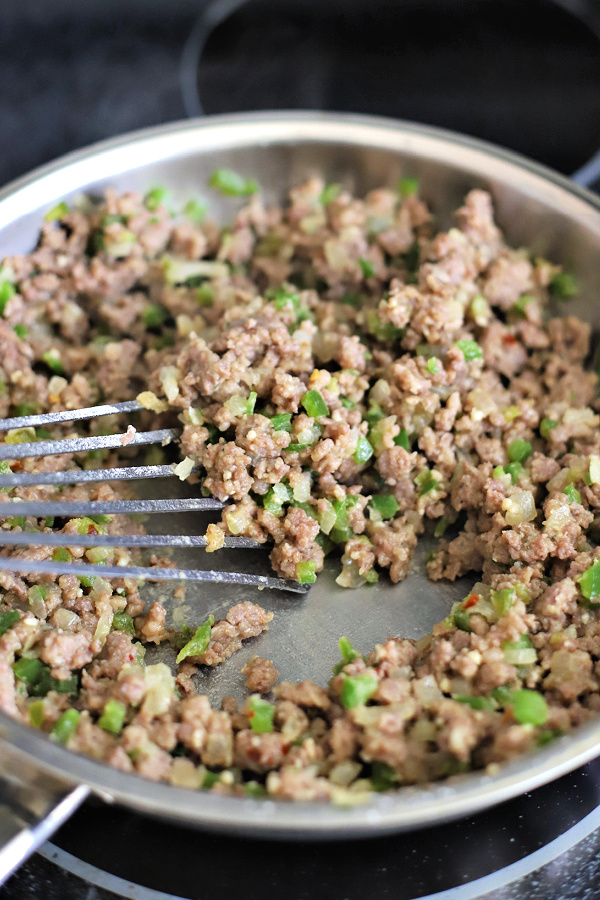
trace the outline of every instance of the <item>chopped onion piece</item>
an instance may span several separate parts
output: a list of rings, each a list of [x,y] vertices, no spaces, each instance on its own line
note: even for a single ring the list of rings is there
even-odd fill
[[[185,481],[189,476],[194,466],[194,462],[192,458],[186,456],[183,460],[176,465],[174,463],[171,467],[173,472],[181,481]]]
[[[520,490],[515,492],[512,496],[505,498],[502,503],[502,508],[505,512],[506,523],[512,526],[535,520],[536,514],[535,501],[531,491]]]
[[[137,395],[136,399],[143,407],[158,414],[168,410],[168,404],[163,400],[159,399],[155,393],[151,391],[144,391]]]
[[[160,369],[159,376],[161,385],[169,402],[171,403],[176,399],[179,394],[179,389],[178,380],[181,373],[177,367],[173,366],[165,366]]]

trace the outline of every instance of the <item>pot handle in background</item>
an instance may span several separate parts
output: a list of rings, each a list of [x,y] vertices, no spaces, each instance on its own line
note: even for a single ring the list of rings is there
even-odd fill
[[[0,885],[70,817],[89,795],[90,789],[85,785],[73,786],[53,775],[44,773],[15,747],[0,738]]]

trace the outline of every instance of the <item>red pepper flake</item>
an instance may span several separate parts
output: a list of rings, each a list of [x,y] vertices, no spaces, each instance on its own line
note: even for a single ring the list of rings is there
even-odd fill
[[[517,343],[517,340],[515,336],[511,334],[508,334],[503,336],[502,341],[507,345],[513,345]]]
[[[461,608],[463,609],[467,609],[477,604],[480,598],[477,594],[471,593],[462,605]]]
[[[88,527],[87,535],[94,535],[99,534],[99,533],[95,525],[91,524]]]

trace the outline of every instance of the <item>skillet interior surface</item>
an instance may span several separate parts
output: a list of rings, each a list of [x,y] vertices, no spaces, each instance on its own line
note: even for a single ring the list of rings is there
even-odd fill
[[[158,183],[169,187],[176,208],[191,196],[208,195],[207,180],[216,167],[230,167],[261,182],[267,201],[280,201],[290,186],[317,172],[359,194],[381,185],[394,185],[401,175],[420,178],[422,195],[435,212],[437,228],[445,228],[468,190],[479,185],[491,191],[508,242],[560,262],[576,274],[582,290],[567,310],[598,326],[600,310],[595,300],[600,288],[600,205],[598,199],[543,167],[479,142],[430,128],[367,117],[309,113],[277,113],[221,117],[160,127],[109,141],[60,160],[7,187],[0,195],[0,256],[31,250],[44,212],[59,199],[71,199],[82,192],[99,193],[106,187],[144,191]],[[564,774],[596,755],[600,722],[593,722],[537,752],[506,765],[495,775],[476,772],[426,787],[407,787],[392,795],[376,795],[368,804],[347,809],[315,804],[288,804],[201,794],[144,781],[71,753],[1,715],[2,754],[7,767],[28,768],[34,779],[51,770],[67,783],[86,782],[101,796],[168,819],[231,832],[254,832],[273,837],[341,837],[379,833],[437,823],[482,809]],[[327,568],[306,597],[234,586],[188,586],[185,603],[191,620],[222,612],[242,599],[251,599],[276,613],[269,632],[252,641],[223,666],[199,674],[198,687],[217,705],[225,694],[245,695],[239,668],[254,652],[274,660],[284,679],[326,681],[338,656],[337,639],[344,633],[363,653],[390,634],[418,638],[448,613],[451,603],[464,596],[475,579],[433,584],[424,576],[424,556],[431,547],[420,545],[409,577],[397,586],[384,579],[377,585],[346,592],[335,585],[335,563]],[[265,573],[269,567],[266,553],[222,551],[214,558],[187,551],[176,554],[177,563]],[[163,533],[203,533],[206,521],[191,514],[154,522]],[[211,215],[223,224],[232,217],[239,201],[210,197]],[[183,488],[153,483],[142,487],[145,496],[169,496]],[[147,599],[165,598],[168,609],[173,607],[167,586],[147,586]]]

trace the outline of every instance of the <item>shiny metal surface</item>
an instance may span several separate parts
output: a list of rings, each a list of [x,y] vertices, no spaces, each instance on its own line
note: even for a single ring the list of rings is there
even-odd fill
[[[364,117],[309,113],[289,114],[274,113],[222,117],[167,126],[113,140],[65,158],[8,187],[0,196],[0,253],[27,252],[34,243],[43,212],[59,200],[108,187],[145,190],[154,183],[171,187],[176,205],[193,195],[208,194],[205,183],[216,166],[228,166],[261,181],[268,200],[279,200],[290,185],[315,171],[360,193],[382,184],[394,184],[400,175],[420,178],[424,198],[432,205],[440,228],[450,223],[450,215],[470,188],[483,185],[493,193],[499,221],[513,245],[523,244],[566,265],[576,273],[583,291],[567,309],[598,325],[600,318],[600,203],[597,198],[544,168],[479,142],[429,128]],[[143,812],[200,827],[265,836],[339,838],[413,828],[462,816],[506,799],[574,769],[600,752],[600,719],[530,755],[503,766],[497,774],[473,773],[425,787],[406,787],[392,795],[377,795],[366,805],[345,809],[319,804],[289,804],[205,795],[144,781],[64,750],[32,730],[1,716],[0,739],[18,750],[23,762],[72,784],[84,783],[105,800],[122,803]],[[464,595],[471,583],[433,585],[421,574],[426,545],[419,548],[410,576],[396,587],[383,579],[379,585],[346,592],[335,585],[335,564],[326,570],[306,597],[295,597],[275,591],[266,594],[245,586],[188,585],[185,604],[192,619],[223,611],[243,598],[258,601],[276,614],[270,629],[219,668],[201,673],[198,686],[216,704],[224,694],[244,694],[239,668],[254,652],[274,660],[284,679],[312,678],[324,683],[337,657],[337,639],[344,633],[363,652],[389,635],[422,636],[447,612],[452,601]],[[224,566],[265,574],[265,559],[260,554],[239,551],[223,553]],[[193,513],[161,518],[160,529],[167,533],[197,531]],[[219,221],[228,221],[237,202],[211,197],[211,207]],[[168,595],[165,586],[148,585],[148,597]],[[189,566],[188,550],[176,553],[177,565]]]

